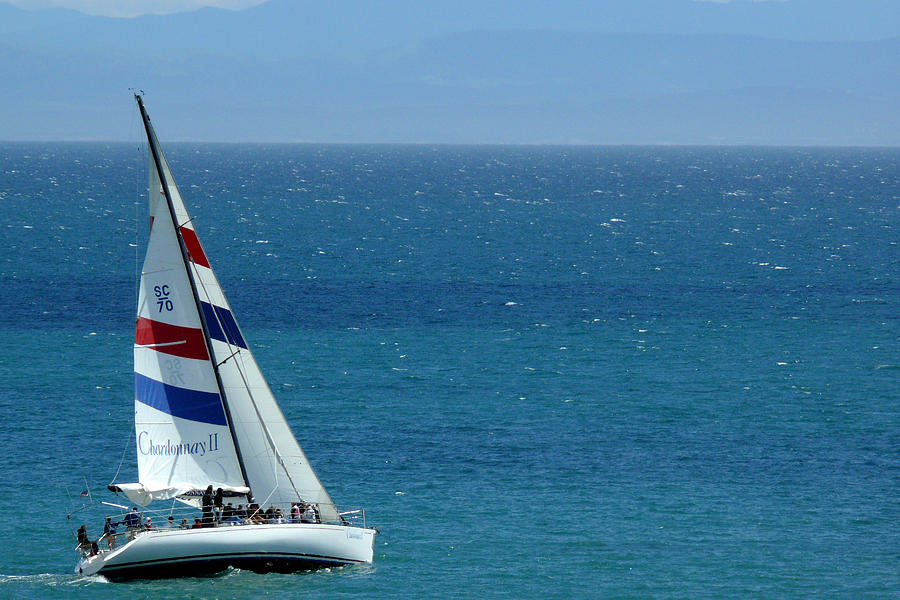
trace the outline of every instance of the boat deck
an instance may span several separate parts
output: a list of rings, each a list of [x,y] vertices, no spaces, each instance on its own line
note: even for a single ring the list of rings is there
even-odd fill
[[[113,526],[113,533],[104,532],[105,518],[98,528],[89,531],[103,531],[101,536],[89,535],[91,541],[96,540],[95,554],[106,554],[141,536],[177,530],[186,530],[228,527],[246,527],[276,524],[321,524],[317,512],[292,511],[293,506],[269,505],[264,509],[255,505],[246,506],[227,503],[221,507],[216,507],[206,515],[198,508],[174,505],[166,509],[135,509],[137,525],[129,525],[129,511],[116,513],[105,516]],[[362,508],[341,512],[342,525],[366,528],[365,512]],[[92,555],[92,546],[77,547],[84,558]]]

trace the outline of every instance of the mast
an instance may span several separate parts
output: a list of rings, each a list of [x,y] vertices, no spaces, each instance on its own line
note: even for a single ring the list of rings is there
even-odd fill
[[[163,168],[157,139],[148,114],[145,108],[140,94],[135,93],[134,96],[140,110],[143,124],[147,135],[150,150],[161,185],[171,219],[176,232],[182,258],[190,285],[193,298],[199,316],[205,344],[215,376],[220,398],[224,409],[228,426],[235,448],[237,460],[245,486],[251,491],[247,493],[248,499],[252,496],[252,491],[236,433],[234,427],[232,417],[224,387],[215,358],[208,326],[197,289],[188,253],[180,228],[172,201],[168,184]]]

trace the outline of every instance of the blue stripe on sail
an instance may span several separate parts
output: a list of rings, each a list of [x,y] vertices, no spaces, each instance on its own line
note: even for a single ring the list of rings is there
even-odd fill
[[[181,388],[163,383],[135,372],[135,396],[137,400],[149,406],[178,418],[218,425],[227,425],[223,407],[218,394]]]
[[[230,311],[222,307],[214,306],[209,303],[201,302],[202,308],[209,332],[211,338],[247,349],[246,343],[241,335],[237,324]]]

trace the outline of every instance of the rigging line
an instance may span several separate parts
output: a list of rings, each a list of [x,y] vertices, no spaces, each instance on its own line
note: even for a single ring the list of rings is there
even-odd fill
[[[238,366],[238,361],[236,361],[237,370],[240,375],[246,389],[252,405],[268,442],[272,449],[279,464],[283,469],[291,487],[300,499],[303,499],[293,480],[285,462],[273,439],[266,423],[261,414],[249,385],[245,377],[242,366]],[[276,479],[276,489],[277,487],[277,477]],[[274,489],[269,496],[274,493]],[[243,354],[239,353],[242,358]]]
[[[69,511],[67,514],[67,520],[70,519],[71,515],[74,511],[74,504],[71,499],[71,494],[68,485],[64,483],[64,487],[66,491],[66,497],[69,504]]]
[[[269,503],[269,499],[270,499],[277,489],[277,483],[276,486],[272,488],[271,492],[269,494],[266,498],[261,504],[261,506]],[[298,495],[299,497],[299,492]]]
[[[135,433],[133,428],[132,428],[128,439],[123,450],[122,456],[116,472],[113,478],[110,483],[111,484],[116,482],[122,466],[129,446],[130,446],[131,440]]]
[[[279,464],[284,471],[292,488],[299,498],[302,497],[294,482],[279,450],[258,407],[252,391],[244,373],[244,368],[240,361],[235,361],[234,364],[243,384],[269,445],[272,449]],[[197,277],[199,286],[210,301],[215,318],[223,332],[227,331],[215,308],[216,307],[202,277]],[[237,350],[233,351],[231,355],[216,365],[216,369],[236,355],[243,357],[242,348],[237,345]],[[224,299],[224,292],[214,273],[210,267],[210,272]],[[229,341],[229,336],[225,334],[226,342],[230,347],[236,347]],[[277,474],[275,480],[275,487],[268,497],[277,489]],[[191,268],[197,270],[196,264],[191,263]]]
[[[257,405],[251,389],[244,372],[245,367],[239,361],[235,361],[234,365],[243,383],[249,399],[260,425],[261,425],[267,441],[275,454],[275,457],[286,475],[291,486],[298,498],[302,498],[300,492],[295,484],[290,472],[284,462],[281,452],[276,444],[271,432]],[[267,498],[271,498],[278,486],[278,478],[276,474],[275,481],[275,486],[269,494]],[[243,357],[240,346],[227,360],[237,355]]]
[[[223,365],[229,360],[242,351],[239,347],[237,350],[236,350],[230,355],[226,358],[217,364],[217,367]]]
[[[131,114],[132,115],[129,136],[130,141],[138,137],[137,148],[137,163],[134,170],[134,200],[133,204],[134,210],[134,238],[133,242],[134,252],[134,262],[133,273],[139,273],[141,269],[139,251],[139,206],[143,197],[141,180],[144,174],[142,166],[150,162],[145,160],[144,147],[141,137],[135,135],[136,123],[136,115],[132,109]],[[137,277],[135,290],[138,298],[139,296],[140,282],[140,277]]]

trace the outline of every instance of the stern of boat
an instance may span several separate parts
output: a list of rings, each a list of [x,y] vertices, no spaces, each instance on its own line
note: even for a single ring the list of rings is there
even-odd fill
[[[105,563],[105,558],[103,554],[96,554],[98,555],[84,556],[78,561],[74,570],[76,574],[87,576],[96,575],[101,570]]]

